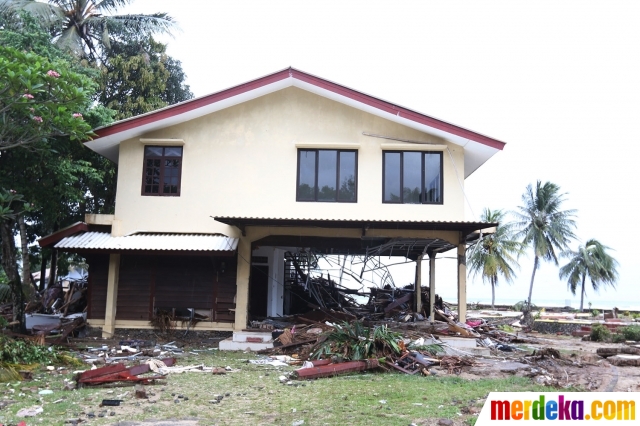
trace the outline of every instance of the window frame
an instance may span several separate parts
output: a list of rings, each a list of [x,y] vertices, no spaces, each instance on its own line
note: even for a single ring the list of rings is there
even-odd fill
[[[296,202],[329,203],[358,203],[358,149],[344,149],[322,148],[298,148],[297,151],[296,178]],[[318,200],[318,195],[319,189],[318,185],[319,163],[320,151],[336,151],[336,193],[335,200]],[[339,194],[340,188],[339,184],[340,174],[340,153],[344,152],[354,153],[355,157],[354,164],[355,189],[354,187],[355,196],[354,200],[339,200]],[[313,200],[307,199],[300,199],[300,194],[299,190],[300,184],[300,160],[302,152],[308,152],[311,151],[315,152],[314,188],[315,188]]]
[[[382,153],[382,204],[405,204],[428,205],[444,205],[444,177],[443,160],[444,156],[442,151],[421,151],[399,150],[383,150]],[[421,155],[421,186],[420,203],[404,203],[404,152],[419,152]],[[441,202],[427,202],[425,199],[425,158],[426,154],[438,154],[440,158],[440,174]],[[400,154],[400,167],[399,171],[400,187],[400,201],[397,202],[385,200],[385,186],[386,156],[387,152],[391,154],[396,153]]]
[[[184,146],[178,145],[144,145],[143,150],[143,160],[142,175],[141,196],[179,197],[181,194],[181,182],[184,153]],[[174,159],[179,158],[179,163],[177,179],[177,193],[164,193],[164,180],[165,166],[164,161],[167,159]],[[147,159],[160,159],[159,189],[158,193],[147,192],[145,191],[146,181],[146,175],[147,167],[146,163]],[[180,148],[181,152],[181,157],[166,157],[164,153],[166,148]],[[155,156],[146,157],[147,148],[163,148],[163,153],[161,157]]]

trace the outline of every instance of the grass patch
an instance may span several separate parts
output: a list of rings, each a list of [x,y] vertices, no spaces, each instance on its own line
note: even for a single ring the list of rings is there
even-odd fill
[[[92,425],[104,425],[126,420],[197,418],[201,424],[237,425],[242,424],[290,424],[297,420],[304,420],[306,425],[342,424],[357,425],[406,425],[414,421],[437,418],[449,418],[472,423],[476,416],[465,414],[464,407],[475,406],[480,407],[490,391],[539,391],[550,390],[523,378],[492,379],[487,378],[471,381],[446,375],[434,377],[411,376],[393,373],[376,373],[358,374],[308,381],[293,381],[298,386],[281,384],[277,378],[285,372],[292,371],[294,367],[278,367],[247,364],[246,360],[255,358],[253,354],[209,351],[179,359],[178,365],[204,364],[208,366],[229,366],[240,371],[219,375],[200,373],[171,374],[164,383],[146,387],[149,400],[134,399],[132,386],[112,388],[87,388],[71,391],[63,391],[64,379],[72,379],[73,373],[60,374],[42,368],[34,374],[34,380],[29,382],[13,382],[0,388],[4,396],[17,402],[0,411],[0,424],[18,423],[19,419],[15,415],[19,409],[42,404],[44,412],[28,423],[54,425],[63,425],[67,418],[80,418],[87,422],[87,413],[93,412],[97,416],[103,409],[98,406],[103,399],[124,399],[121,407],[104,407],[117,415],[89,420]],[[219,404],[210,404],[215,396],[228,394]],[[39,395],[38,390],[48,388],[55,392],[50,395]],[[179,399],[179,403],[173,402],[180,395],[188,397]],[[128,391],[128,395],[118,397]]]

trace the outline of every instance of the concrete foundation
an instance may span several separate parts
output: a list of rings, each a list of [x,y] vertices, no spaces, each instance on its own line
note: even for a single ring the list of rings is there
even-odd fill
[[[272,332],[256,331],[246,331],[242,331],[234,332],[232,337],[219,342],[219,350],[229,350],[256,351],[273,348]]]

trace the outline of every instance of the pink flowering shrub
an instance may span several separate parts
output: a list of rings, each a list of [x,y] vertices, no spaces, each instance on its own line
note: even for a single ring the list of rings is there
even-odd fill
[[[47,73],[48,76],[56,78],[60,77],[60,74],[53,70],[49,70]]]
[[[23,96],[24,98],[29,99],[34,99],[34,96],[28,93],[25,93]]]
[[[42,123],[43,121],[42,117],[38,116],[34,116],[33,119],[35,121],[39,123]]]

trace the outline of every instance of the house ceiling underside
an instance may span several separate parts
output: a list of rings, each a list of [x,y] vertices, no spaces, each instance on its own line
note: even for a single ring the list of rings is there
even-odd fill
[[[376,256],[400,256],[415,260],[421,255],[437,254],[455,248],[453,244],[441,239],[401,239],[379,238],[341,238],[292,236],[283,236],[279,235],[266,237],[253,243],[254,250],[262,246],[281,247],[291,247],[310,248],[314,253],[329,255],[363,255],[367,257]]]
[[[415,260],[421,255],[429,255],[444,252],[457,247],[452,242],[437,238],[394,238],[372,237],[365,236],[369,229],[410,230],[422,231],[427,230],[450,231],[461,232],[467,242],[478,237],[477,231],[497,226],[497,223],[473,222],[443,222],[340,220],[253,218],[223,217],[214,217],[218,221],[236,227],[245,233],[247,227],[317,228],[332,229],[360,229],[363,235],[359,238],[299,236],[293,228],[290,235],[271,235],[253,242],[254,248],[262,246],[297,247],[311,248],[318,253],[327,254],[381,256],[402,256]]]

